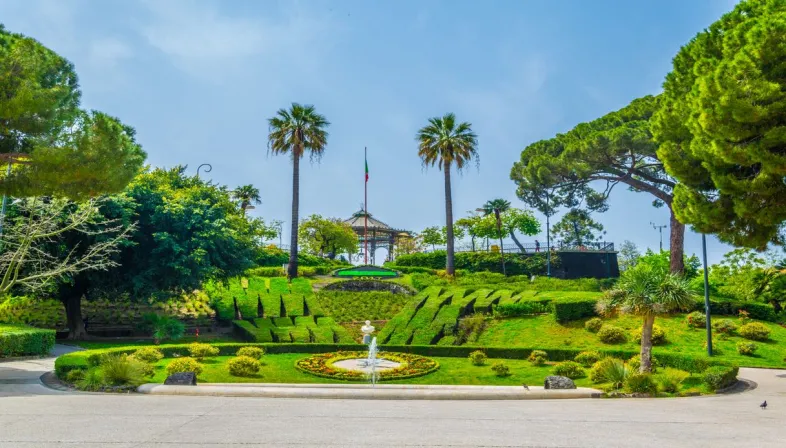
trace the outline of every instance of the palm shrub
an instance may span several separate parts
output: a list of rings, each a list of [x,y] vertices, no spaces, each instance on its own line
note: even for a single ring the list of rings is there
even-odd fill
[[[573,379],[579,378],[584,376],[585,374],[584,370],[580,364],[576,362],[572,361],[565,361],[559,363],[555,365],[552,371],[556,375],[567,377]]]
[[[254,375],[259,372],[261,365],[258,359],[253,358],[249,356],[238,356],[228,361],[227,366],[229,373],[234,376],[249,377]]]
[[[610,383],[614,389],[618,389],[622,387],[627,377],[631,372],[627,365],[621,360],[614,358],[604,358],[594,364],[590,371],[590,380],[594,383]]]
[[[237,356],[245,356],[250,357],[257,360],[261,358],[265,353],[263,348],[251,346],[241,347],[236,353]]]
[[[455,272],[454,261],[454,239],[453,210],[451,187],[451,170],[454,166],[459,172],[473,159],[477,160],[477,137],[471,128],[471,124],[466,122],[457,122],[455,114],[449,113],[441,117],[435,117],[428,120],[429,124],[418,131],[416,138],[418,145],[418,153],[424,166],[436,166],[443,171],[444,175],[446,219],[446,259],[445,270],[449,276],[453,276]]]
[[[219,348],[208,344],[200,343],[194,343],[188,345],[188,350],[191,356],[199,360],[206,358],[217,356],[219,353]]]
[[[154,313],[148,313],[143,316],[143,321],[142,326],[149,331],[152,335],[156,344],[164,340],[176,340],[182,338],[185,332],[185,326],[182,322],[175,318],[167,315]]]
[[[630,269],[626,270],[614,288],[606,292],[603,299],[598,301],[597,310],[602,315],[628,314],[640,316],[643,321],[640,353],[641,357],[640,371],[644,373],[651,372],[652,366],[652,338],[654,322],[657,315],[663,315],[690,308],[693,304],[692,294],[688,283],[684,278],[671,274],[664,269],[648,264],[640,264]]]
[[[487,359],[487,355],[482,351],[478,350],[470,353],[468,357],[471,363],[476,366],[482,366],[486,364]]]
[[[666,368],[663,372],[657,375],[657,381],[659,384],[662,391],[669,393],[675,393],[679,391],[681,384],[691,375],[687,372],[682,370],[671,368]]]
[[[626,390],[631,393],[643,393],[653,395],[657,392],[657,385],[653,377],[650,373],[631,373],[626,379],[624,385]]]
[[[603,324],[603,323],[602,319],[596,317],[590,319],[585,322],[584,327],[587,331],[594,333],[596,333],[602,328]]]
[[[100,389],[104,384],[104,378],[103,373],[100,368],[94,367],[85,371],[83,376],[75,384],[77,388],[81,390],[92,391]]]
[[[269,152],[275,155],[284,154],[290,155],[293,163],[292,210],[291,214],[290,251],[288,270],[288,277],[295,278],[298,274],[298,234],[299,212],[300,159],[308,152],[312,160],[319,160],[324,152],[327,144],[328,133],[326,129],[330,124],[325,117],[317,113],[313,105],[303,105],[292,103],[291,108],[278,110],[275,117],[268,119],[269,128],[268,143]]]
[[[585,367],[590,367],[601,359],[601,354],[596,351],[585,351],[578,354],[574,359],[577,362]]]
[[[109,355],[104,357],[100,367],[103,374],[103,379],[106,384],[114,386],[137,386],[144,383],[148,372],[145,363],[131,356],[123,354],[121,355]]]
[[[758,341],[765,341],[769,339],[770,329],[765,325],[759,322],[752,322],[739,327],[737,332],[740,336],[746,339]]]
[[[181,357],[173,360],[167,365],[166,369],[168,376],[176,373],[191,372],[195,373],[197,375],[201,374],[203,369],[199,362],[195,359],[190,357]]]
[[[529,354],[528,360],[532,365],[537,366],[541,366],[545,364],[548,359],[547,352],[540,350],[534,350]]]

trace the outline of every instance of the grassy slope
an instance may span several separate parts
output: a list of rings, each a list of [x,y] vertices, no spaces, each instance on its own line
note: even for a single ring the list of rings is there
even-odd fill
[[[288,315],[303,315],[303,296],[308,301],[314,300],[310,280],[303,278],[297,278],[292,281],[290,294],[289,285],[286,278],[278,277],[249,277],[249,289],[245,292],[241,286],[240,280],[236,278],[228,281],[226,285],[212,284],[206,285],[206,291],[217,304],[217,314],[224,319],[230,319],[234,318],[233,297],[237,298],[239,308],[244,318],[257,317],[257,309],[258,299],[261,298],[266,318],[280,315],[282,297]],[[311,314],[319,314],[318,306],[314,304],[311,308]]]
[[[550,348],[593,349],[607,349],[618,348],[636,351],[639,347],[631,336],[625,344],[610,345],[601,343],[594,334],[583,329],[584,320],[571,322],[564,325],[557,323],[551,314],[542,316],[491,321],[490,325],[478,340],[477,345],[484,346],[520,346]],[[783,367],[786,354],[786,329],[772,323],[764,323],[772,330],[770,342],[755,342],[759,348],[755,358],[737,354],[736,343],[745,340],[737,335],[724,340],[714,333],[714,346],[720,349],[720,358],[742,366],[761,367]],[[703,345],[706,335],[704,329],[691,329],[686,325],[684,315],[677,315],[669,317],[658,317],[655,322],[666,331],[669,344],[655,347],[655,352],[668,352],[699,355],[707,353]],[[626,316],[614,319],[605,319],[608,323],[627,329],[631,333],[642,325],[640,319]],[[728,318],[739,325],[738,318],[715,317],[713,320]]]
[[[317,294],[316,300],[326,315],[333,317],[338,322],[346,322],[370,320],[384,320],[389,319],[396,315],[412,297],[408,295],[394,294],[387,292],[371,292],[365,293],[322,291]]]

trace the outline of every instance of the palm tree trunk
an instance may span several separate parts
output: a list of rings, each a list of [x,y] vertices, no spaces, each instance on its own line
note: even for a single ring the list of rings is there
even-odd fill
[[[525,253],[525,250],[523,246],[516,237],[514,231],[511,229],[509,233],[511,238],[519,249],[521,253]]]
[[[678,221],[672,209],[670,208],[671,213],[670,218],[670,272],[673,274],[684,274],[684,243],[685,225]]]
[[[293,184],[292,191],[293,193],[292,202],[291,233],[290,242],[290,256],[288,268],[288,274],[289,278],[296,278],[298,270],[298,237],[299,203],[299,159],[298,152],[294,152],[293,157]]]
[[[494,209],[498,233],[499,237],[500,247],[501,263],[502,271],[503,275],[506,275],[506,270],[504,257],[504,253],[503,238],[501,230],[501,222],[500,213],[498,209]]]
[[[453,276],[455,272],[454,265],[454,243],[453,222],[452,205],[451,182],[450,171],[451,167],[449,163],[447,163],[443,166],[445,178],[445,193],[446,215],[446,250],[447,254],[446,259],[446,271],[447,275]]]
[[[649,315],[644,318],[642,330],[640,358],[640,373],[650,373],[652,369],[652,335],[655,316],[653,315]]]

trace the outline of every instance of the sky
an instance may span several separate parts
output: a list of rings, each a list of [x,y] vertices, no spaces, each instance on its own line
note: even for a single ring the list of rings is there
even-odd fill
[[[454,216],[461,217],[493,198],[506,198],[516,207],[527,208],[517,198],[508,172],[526,146],[618,109],[637,97],[659,93],[673,56],[692,37],[735,6],[735,0],[662,0],[653,3],[620,0],[443,0],[256,1],[252,0],[0,0],[0,21],[8,30],[29,35],[73,62],[80,78],[84,107],[110,113],[134,128],[152,166],[187,165],[190,173],[203,163],[212,164],[212,172],[200,174],[230,188],[249,183],[260,189],[263,202],[251,214],[285,221],[284,241],[290,221],[292,169],[289,157],[267,155],[267,119],[293,102],[311,104],[331,122],[328,144],[321,162],[301,164],[300,213],[347,218],[363,204],[363,150],[368,147],[368,211],[393,227],[415,231],[445,223],[444,178],[437,169],[422,169],[414,136],[429,118],[451,112],[472,125],[479,139],[480,166],[453,177]],[[593,216],[605,226],[607,242],[633,241],[641,249],[658,247],[659,235],[652,225],[669,225],[668,209],[651,207],[652,196],[619,188],[612,193],[609,211]],[[708,260],[715,263],[731,248],[708,237]],[[701,236],[687,231],[685,252],[701,254]],[[545,242],[545,234],[519,240]],[[668,248],[668,232],[664,230],[664,247]]]

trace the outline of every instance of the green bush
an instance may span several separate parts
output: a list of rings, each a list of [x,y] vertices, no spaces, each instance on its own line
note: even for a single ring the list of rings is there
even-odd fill
[[[564,361],[555,365],[552,371],[553,374],[570,378],[575,379],[585,376],[585,371],[579,363],[572,361]]]
[[[546,263],[547,257],[546,253],[528,254],[506,254],[505,265],[507,275],[522,275],[529,276],[534,275],[538,276],[546,274]],[[501,273],[500,257],[498,253],[490,252],[462,252],[455,254],[455,269],[468,271],[474,273],[485,271]],[[432,252],[408,254],[397,256],[395,264],[398,267],[417,266],[437,270],[445,269],[446,252],[442,250],[437,250]],[[558,255],[552,254],[551,262],[553,267],[560,266],[560,261]]]
[[[653,328],[651,337],[651,341],[653,345],[663,345],[667,343],[667,338],[665,330],[661,327],[657,325],[653,325]],[[641,339],[642,329],[640,328],[634,332],[634,340],[637,344],[641,344]]]
[[[754,356],[756,351],[757,351],[758,347],[755,343],[742,341],[736,344],[736,347],[739,354],[745,356]]]
[[[737,325],[732,321],[728,319],[721,319],[713,322],[712,325],[713,330],[720,334],[726,335],[730,335],[734,333],[737,329]]]
[[[585,367],[590,367],[600,360],[602,356],[599,352],[595,351],[585,351],[578,354],[574,359],[577,362]]]
[[[678,369],[670,368],[666,368],[663,372],[657,375],[657,380],[660,385],[661,391],[669,393],[675,393],[679,391],[681,385],[690,375],[689,373]]]
[[[595,317],[596,318],[592,318],[585,322],[584,327],[587,331],[594,333],[596,333],[602,328],[603,324],[603,322],[601,318]]]
[[[51,350],[55,343],[55,331],[30,327],[23,325],[12,325],[0,324],[0,358],[24,356],[40,356],[47,355]]]
[[[494,312],[496,317],[519,317],[538,314],[544,314],[550,312],[549,301],[521,301],[516,303],[502,304],[495,307]]]
[[[590,380],[594,383],[609,383],[613,388],[618,389],[624,385],[625,381],[631,372],[627,365],[621,360],[614,358],[604,358],[593,365],[590,371]]]
[[[476,366],[482,366],[486,364],[487,356],[483,351],[477,350],[469,354],[469,359],[472,364]]]
[[[694,328],[704,328],[706,325],[706,316],[704,312],[697,311],[693,311],[686,316],[686,322],[689,327]]]
[[[764,341],[768,340],[771,331],[765,324],[758,322],[753,322],[740,326],[737,332],[742,337],[746,339],[758,341]]]
[[[234,376],[245,377],[251,377],[258,373],[261,367],[259,360],[248,356],[237,356],[237,357],[230,359],[227,363],[229,373]]]
[[[735,384],[737,380],[738,367],[734,366],[714,366],[707,369],[703,374],[703,381],[709,389],[713,391],[729,387]]]
[[[497,377],[505,377],[510,375],[510,369],[505,363],[501,362],[495,362],[491,367],[492,371],[494,371]]]
[[[107,355],[101,363],[100,368],[103,375],[103,379],[106,384],[114,386],[139,386],[145,382],[146,372],[146,364],[142,361],[138,360],[131,356],[122,354],[120,355]]]
[[[66,374],[65,379],[66,382],[71,384],[75,384],[84,379],[86,371],[82,370],[72,370]]]
[[[548,355],[547,352],[540,350],[533,350],[528,357],[528,361],[533,365],[537,366],[541,366],[545,364],[548,359]]]
[[[143,347],[136,350],[133,355],[135,358],[147,363],[155,363],[164,358],[163,353],[158,348],[152,347]]]
[[[609,325],[603,325],[597,334],[600,341],[607,344],[616,344],[626,342],[627,338],[625,331],[621,328],[615,326]]]
[[[173,360],[166,366],[167,375],[171,375],[176,373],[187,372],[193,372],[197,375],[202,374],[202,367],[196,359],[189,357],[181,357]]]
[[[596,306],[598,299],[595,297],[570,297],[565,299],[554,300],[552,304],[555,317],[560,322],[564,322],[578,320],[596,315]]]
[[[634,393],[643,393],[653,395],[657,392],[657,385],[652,375],[648,373],[631,373],[626,379],[624,384],[627,392]]]
[[[81,390],[92,391],[100,389],[104,384],[104,379],[103,372],[98,367],[94,367],[87,370],[83,371],[84,373],[81,379],[78,380],[75,384],[77,388]]]
[[[641,364],[641,360],[640,355],[637,354],[629,359],[627,363],[631,370],[638,372],[640,368]],[[654,356],[651,355],[651,366],[652,372],[656,372],[658,367],[660,366],[658,359]]]
[[[196,343],[189,344],[188,349],[191,356],[199,360],[216,356],[219,354],[219,349],[209,344],[194,342]]]
[[[176,340],[182,338],[185,332],[185,325],[179,320],[173,317],[164,314],[148,313],[143,316],[142,327],[152,334],[153,338],[157,341],[166,340]]]
[[[259,347],[250,346],[247,346],[239,348],[236,355],[239,356],[251,357],[250,358],[259,360],[265,353],[263,348]]]

